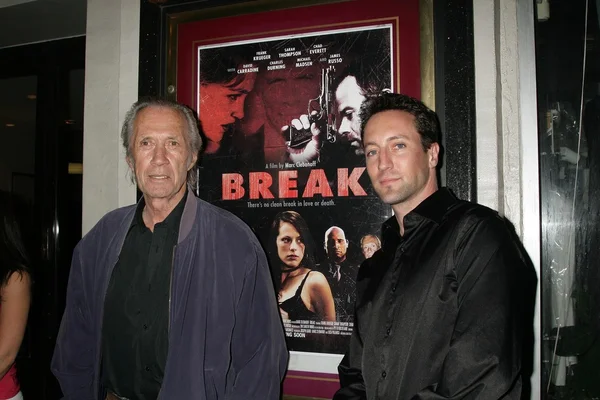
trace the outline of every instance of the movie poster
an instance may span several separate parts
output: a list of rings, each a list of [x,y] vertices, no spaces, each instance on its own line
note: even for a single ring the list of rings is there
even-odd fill
[[[380,246],[379,230],[383,221],[391,216],[391,209],[381,203],[372,190],[366,171],[360,133],[359,107],[366,96],[392,88],[392,29],[389,24],[202,46],[198,48],[197,107],[207,147],[199,164],[197,194],[202,198],[236,214],[254,230],[267,253],[290,351],[340,354],[345,352],[352,331],[356,276],[360,263]]]

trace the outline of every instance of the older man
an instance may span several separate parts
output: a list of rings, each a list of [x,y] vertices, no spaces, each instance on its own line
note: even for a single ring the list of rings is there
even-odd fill
[[[193,178],[193,168],[202,144],[193,112],[180,104],[159,100],[136,102],[126,116],[122,131],[122,138],[127,160],[143,197],[138,204],[110,212],[80,241],[74,252],[67,292],[67,302],[52,363],[52,369],[60,384],[66,399],[78,400],[93,399],[277,399],[287,360],[283,331],[271,283],[265,254],[251,230],[233,215],[196,198],[187,185]],[[230,243],[235,243],[236,251],[230,252]]]

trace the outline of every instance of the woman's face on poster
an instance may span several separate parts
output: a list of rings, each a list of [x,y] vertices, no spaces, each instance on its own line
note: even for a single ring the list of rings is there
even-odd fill
[[[281,222],[278,235],[276,239],[276,243],[279,257],[283,264],[290,268],[298,267],[301,263],[304,256],[305,249],[305,245],[300,234],[292,224],[285,222]]]
[[[200,100],[199,115],[203,130],[208,140],[217,143],[221,141],[226,130],[231,125],[244,117],[244,106],[247,95],[253,89],[256,78],[256,73],[249,73],[244,75],[244,79],[238,82],[238,78],[226,83],[215,83],[201,84],[199,95]]]

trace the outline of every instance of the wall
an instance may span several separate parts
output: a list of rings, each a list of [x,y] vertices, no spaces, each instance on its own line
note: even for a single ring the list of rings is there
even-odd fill
[[[84,137],[83,213],[82,230],[85,234],[107,212],[118,207],[134,203],[136,199],[136,191],[130,180],[120,140],[120,128],[126,111],[137,98],[139,47],[139,0],[88,0],[86,42],[86,77],[85,82]]]
[[[474,0],[475,67],[477,124],[477,196],[479,202],[497,210],[513,223],[536,269],[538,280],[535,323],[534,373],[532,379],[532,399],[540,398],[540,309],[539,304],[540,278],[540,230],[539,201],[536,87],[533,2],[526,0]]]

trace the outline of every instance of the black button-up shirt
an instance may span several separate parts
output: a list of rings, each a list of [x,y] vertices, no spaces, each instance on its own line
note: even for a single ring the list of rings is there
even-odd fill
[[[118,262],[113,271],[106,294],[102,333],[102,382],[104,387],[117,395],[134,400],[156,399],[162,383],[168,349],[169,303],[172,262],[175,247],[177,243],[180,221],[188,192],[164,221],[155,225],[152,233],[143,222],[142,214],[145,204],[143,200],[140,202],[120,254]]]
[[[339,366],[341,387],[334,400],[355,399],[481,399],[520,399],[522,345],[527,326],[526,316],[530,316],[535,292],[534,269],[526,265],[514,236],[496,212],[478,205],[457,200],[448,190],[441,189],[424,201],[404,218],[404,235],[400,236],[398,221],[393,217],[384,224],[382,231],[383,247],[363,263],[357,278],[358,293],[354,329],[349,350]]]

